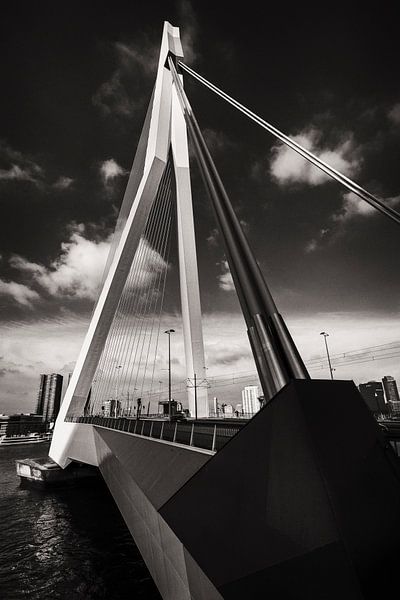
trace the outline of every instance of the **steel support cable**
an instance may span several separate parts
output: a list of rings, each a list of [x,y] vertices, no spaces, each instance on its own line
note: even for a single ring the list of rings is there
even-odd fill
[[[268,122],[237,101],[200,75],[181,61],[179,61],[179,65],[182,69],[248,117],[277,138],[302,156],[325,173],[340,183],[375,208],[400,225],[400,214],[381,200],[341,173],[332,167]]]
[[[137,304],[140,300],[142,293],[142,281],[145,277],[147,264],[152,251],[153,239],[157,230],[157,216],[154,210],[154,206],[157,202],[157,199],[162,191],[166,180],[162,180],[155,200],[141,239],[141,246],[143,249],[141,260],[137,261],[137,267],[136,271],[132,276],[125,287],[124,292],[128,299],[128,303],[125,309],[125,317],[123,325],[123,343],[118,350],[117,359],[121,362],[123,358],[127,342],[133,331],[137,331],[132,326],[131,322],[132,308],[134,307],[135,315],[137,310]],[[129,337],[125,332],[129,328]]]
[[[137,369],[134,384],[135,388],[138,384],[139,375],[141,367],[144,348],[145,336],[143,338],[139,359],[137,363]],[[169,222],[169,216],[168,218],[169,213],[170,201],[169,203],[170,195],[170,189],[167,191],[165,207],[167,208],[166,219],[164,219],[164,223],[165,227],[164,228],[163,235],[168,234],[167,226]],[[135,362],[136,360],[137,351],[135,354]],[[149,298],[149,294],[148,293],[147,302]],[[144,324],[144,319],[141,323]],[[146,328],[146,334],[147,332],[147,326]]]
[[[133,365],[136,365],[136,373],[132,368],[129,385],[131,384],[131,380],[134,379],[133,388],[143,387],[139,382],[142,370],[142,361],[145,345],[146,338],[150,339],[148,332],[148,318],[152,306],[156,280],[154,280],[154,286],[152,280],[150,279],[148,287],[146,291],[146,304],[141,324],[140,334],[143,340],[140,340],[140,335],[135,349],[135,355]],[[163,225],[162,236],[166,234],[168,223],[168,218],[165,219],[165,214],[169,214],[169,210],[164,214],[164,221]],[[168,207],[168,201],[164,206]],[[167,200],[169,197],[169,193],[167,193]],[[144,331],[142,336],[143,326],[144,326]],[[143,365],[143,370],[146,368]]]
[[[103,400],[107,399],[107,395],[113,383],[113,378],[115,366],[115,354],[119,342],[125,308],[128,301],[128,297],[123,291],[117,307],[112,326],[111,337],[110,335],[109,343],[105,345],[103,352],[105,359],[105,372],[104,385],[102,391]],[[145,248],[145,247],[142,243],[136,252],[131,269],[124,287],[126,291],[127,282],[130,287],[130,281],[135,277],[135,273],[139,270]]]
[[[142,304],[143,300],[143,283],[145,283],[147,273],[146,269],[153,251],[153,245],[157,230],[157,220],[154,215],[152,228],[146,228],[142,238],[142,243],[145,247],[145,254],[140,266],[140,270],[141,280],[136,279],[135,284],[137,286],[136,295],[132,293],[131,289],[127,289],[127,295],[131,297],[131,301],[126,311],[126,324],[124,330],[124,339],[119,351],[119,361],[124,363],[124,379],[122,385],[122,394],[125,387],[125,382],[130,363],[129,354],[129,350],[132,339],[137,334],[137,321],[136,316],[138,305]],[[135,327],[132,327],[132,316],[135,315],[134,320]],[[134,299],[136,299],[136,307],[134,304]]]
[[[164,301],[166,285],[167,276],[169,264],[170,251],[171,247],[171,234],[172,212],[172,200],[170,197],[170,209],[169,228],[169,232],[168,236],[166,240],[166,245],[164,249],[165,263],[164,276],[163,278],[162,291],[160,299],[158,315],[158,322],[157,333],[154,348],[154,352],[153,365],[150,386],[150,394],[153,388],[154,378],[157,356],[161,325],[161,318]]]
[[[165,218],[165,199],[167,195],[169,184],[169,173],[167,173],[167,177],[165,180],[165,185],[158,196],[157,202],[154,206],[153,211],[156,221],[159,225],[158,230],[159,238],[160,236],[160,232],[164,226]],[[136,314],[136,321],[135,334],[130,345],[129,354],[129,366],[134,367],[135,357],[132,364],[132,353],[135,346],[136,339],[138,336],[143,310],[138,314],[139,305],[135,308]],[[158,248],[159,242],[149,234],[147,230],[148,243],[150,248],[153,246]],[[132,375],[132,370],[130,367],[129,371],[129,380],[128,387],[130,387]],[[140,293],[143,297],[143,290],[140,284]],[[125,387],[127,374],[126,373],[124,384]],[[145,273],[145,269],[143,269],[143,276]],[[142,304],[142,310],[143,308],[143,302],[138,302]],[[142,298],[138,299],[142,301]],[[136,348],[138,347],[136,343]]]
[[[170,56],[168,62],[189,133],[194,144],[200,169],[216,214],[218,223],[223,235],[228,260],[248,329],[249,336],[265,396],[270,400],[291,378],[308,378],[309,376],[299,353],[281,316],[278,312],[275,304],[228,197],[205,142],[172,60]]]
[[[276,306],[268,290],[263,302],[254,292],[254,284],[252,278],[252,269],[248,269],[243,258],[241,247],[247,247],[247,241],[235,216],[229,208],[230,203],[222,184],[219,178],[194,117],[190,104],[185,94],[180,80],[176,72],[172,59],[170,57],[169,65],[190,136],[195,148],[196,157],[198,161],[201,175],[207,191],[212,203],[225,244],[225,250],[237,293],[247,325],[249,336],[254,330],[252,315],[264,312],[261,306],[265,304],[268,313],[276,314]],[[268,360],[260,347],[260,342],[257,338],[253,344],[257,367],[260,371],[265,393],[270,399],[287,382],[289,378],[285,368],[276,352],[271,338],[267,332],[264,342],[269,354]],[[259,337],[255,334],[255,338]]]
[[[96,396],[96,402],[99,398],[101,402],[106,399],[106,395],[109,385],[110,387],[111,370],[115,365],[113,361],[113,358],[116,346],[118,342],[118,336],[121,324],[122,316],[118,308],[121,307],[121,301],[125,303],[126,299],[121,296],[113,321],[110,332],[103,350],[101,361],[99,368],[102,372],[102,380]],[[140,263],[140,256],[145,248],[141,247],[136,255],[132,267],[128,276],[128,280],[133,276],[135,271]]]
[[[139,269],[142,257],[145,247],[141,244],[135,254],[131,268],[117,307],[112,324],[112,330],[103,351],[103,355],[105,362],[105,377],[102,395],[105,398],[112,383],[113,375],[114,375],[113,370],[115,367],[115,353],[118,345],[126,304],[128,301],[128,297],[124,292],[125,288],[130,287],[130,282],[135,276],[136,271]]]
[[[141,303],[141,298],[143,294],[143,286],[146,276],[146,266],[151,255],[153,239],[157,230],[157,220],[155,212],[153,210],[150,214],[143,234],[141,238],[141,246],[143,250],[140,260],[137,261],[137,268],[128,281],[123,293],[128,299],[123,309],[123,318],[120,333],[120,341],[115,353],[113,362],[122,363],[121,367],[127,373],[126,362],[124,355],[124,351],[127,343],[129,343],[134,331],[136,336],[137,326],[137,322],[135,328],[132,328],[132,320],[131,318],[133,306],[136,314],[138,305]],[[157,201],[157,195],[155,201]]]
[[[151,331],[149,339],[148,348],[145,365],[146,365],[143,376],[141,390],[141,397],[143,392],[150,352],[154,327],[157,311],[157,306],[159,299],[160,286],[162,279],[166,280],[166,275],[168,268],[168,261],[166,261],[166,250],[171,233],[170,227],[171,225],[171,212],[172,208],[171,203],[171,190],[169,196],[169,210],[170,216],[169,221],[168,232],[163,243],[160,254],[165,262],[163,269],[159,271],[157,285],[157,294],[155,294],[155,298]],[[152,388],[153,377],[154,373],[155,363],[153,363],[153,368],[150,389]],[[160,306],[162,309],[164,295],[163,292],[160,302]],[[158,331],[158,336],[159,334],[160,324],[159,322]]]
[[[131,354],[130,349],[134,342],[138,333],[140,321],[140,317],[143,311],[143,287],[146,277],[146,270],[152,250],[153,238],[153,231],[157,231],[154,226],[154,230],[147,229],[147,237],[143,234],[142,243],[146,251],[139,267],[139,275],[132,283],[135,287],[135,293],[131,293],[132,299],[127,314],[127,326],[129,329],[129,335],[125,336],[125,346],[121,349],[121,353],[125,355],[127,368],[125,368],[124,380],[122,386],[125,390],[126,377],[130,367],[130,362]],[[156,220],[154,217],[154,224],[156,224]]]
[[[146,375],[147,371],[150,349],[155,321],[155,314],[156,316],[155,310],[156,306],[154,306],[153,314],[152,312],[153,298],[150,298],[150,306],[148,314],[150,315],[152,314],[152,318],[150,328],[150,333],[148,333],[146,328],[147,342],[147,350],[143,366],[143,373],[141,377],[140,391],[140,395],[142,398]],[[144,349],[144,345],[145,337],[142,345],[141,354],[139,360],[139,368],[142,362],[142,357]],[[154,290],[156,289],[154,286]]]
[[[158,230],[158,239],[164,235],[162,232],[165,227],[166,218],[165,208],[167,205],[166,201],[168,194],[170,173],[168,170],[165,185],[158,199],[158,203],[154,207],[154,213],[157,218],[157,221],[159,225]],[[136,361],[137,353],[140,341],[140,335],[145,311],[143,310],[137,316],[137,326],[135,330],[135,335],[130,346],[129,357],[129,373],[128,389],[130,388],[134,370],[134,366]],[[159,247],[159,242],[151,237],[149,241],[149,246]],[[135,355],[132,362],[132,353],[135,348]],[[143,298],[143,290],[141,290],[141,295]],[[142,309],[145,307],[142,302]],[[128,376],[128,372],[127,370],[126,377]],[[143,276],[145,271],[143,268]],[[126,380],[125,379],[124,385],[125,387]]]
[[[127,289],[130,289],[132,280],[136,277],[141,265],[146,246],[142,243],[135,255],[131,269],[124,287],[124,289],[117,307],[112,326],[112,330],[104,348],[102,358],[104,357],[105,369],[104,383],[100,392],[100,400],[105,399],[113,382],[113,371],[115,367],[115,355],[123,322],[126,305],[129,299],[129,294],[125,293]]]
[[[158,325],[154,351],[153,367],[152,372],[150,387],[150,394],[152,394],[156,364],[157,355],[159,339],[160,335],[162,309],[163,309],[165,293],[167,276],[168,270],[170,251],[171,241],[171,237],[169,237],[166,258],[166,267],[164,273],[164,277],[162,289],[162,293],[159,306]]]

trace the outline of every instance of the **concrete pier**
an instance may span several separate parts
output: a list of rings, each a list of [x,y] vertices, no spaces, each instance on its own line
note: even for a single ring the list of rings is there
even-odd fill
[[[29,458],[16,460],[16,471],[21,480],[21,483],[43,486],[71,484],[84,479],[100,477],[98,469],[89,465],[73,462],[67,468],[63,469],[49,457],[45,458]]]

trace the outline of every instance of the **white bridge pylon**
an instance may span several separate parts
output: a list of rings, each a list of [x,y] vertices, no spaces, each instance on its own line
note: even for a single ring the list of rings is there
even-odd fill
[[[125,284],[169,157],[172,155],[176,187],[178,243],[182,317],[187,377],[191,379],[195,373],[201,379],[204,375],[205,363],[193,214],[186,124],[168,65],[168,55],[184,58],[178,29],[165,22],[164,26],[156,81],[124,197],[114,236],[114,242],[107,262],[106,273],[101,291],[71,379],[55,425],[49,456],[63,467],[71,460],[70,448],[74,445],[75,428],[73,423],[65,422],[65,417],[71,415],[82,415],[108,334]],[[209,415],[207,388],[198,386],[197,390],[188,387],[188,402],[191,415],[195,416],[195,390],[197,394],[197,415],[202,418]]]

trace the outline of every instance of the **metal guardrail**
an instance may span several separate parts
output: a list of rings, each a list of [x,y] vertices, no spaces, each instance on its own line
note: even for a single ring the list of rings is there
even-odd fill
[[[400,458],[400,420],[378,420],[381,431],[384,435],[386,439],[391,445],[396,455],[396,456]]]
[[[124,417],[78,416],[70,416],[65,419],[68,422],[92,424],[116,430],[170,442],[172,442],[216,452],[222,448],[241,428],[245,423],[208,423],[200,421],[171,422],[167,420],[144,419],[135,419]]]

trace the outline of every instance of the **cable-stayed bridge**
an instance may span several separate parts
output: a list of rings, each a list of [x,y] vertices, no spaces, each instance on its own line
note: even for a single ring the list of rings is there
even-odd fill
[[[114,497],[164,599],[260,598],[373,598],[391,579],[380,580],[380,568],[393,573],[400,539],[400,471],[394,455],[352,382],[312,380],[278,309],[221,180],[183,86],[183,73],[188,73],[334,179],[395,222],[400,223],[399,213],[315,156],[185,65],[178,29],[165,22],[155,84],[116,227],[100,294],[55,427],[50,455],[63,468],[74,460],[98,466]],[[260,382],[265,406],[251,419],[218,419],[211,413],[203,338],[189,162],[188,136],[213,208],[244,319],[256,369],[253,382]],[[189,417],[180,423],[172,418],[171,360],[169,364],[168,410],[165,418],[150,417],[159,396],[160,336],[166,333],[170,343],[174,330],[165,328],[162,311],[167,301],[171,251],[176,237],[178,249],[179,277],[187,381],[184,392]]]

